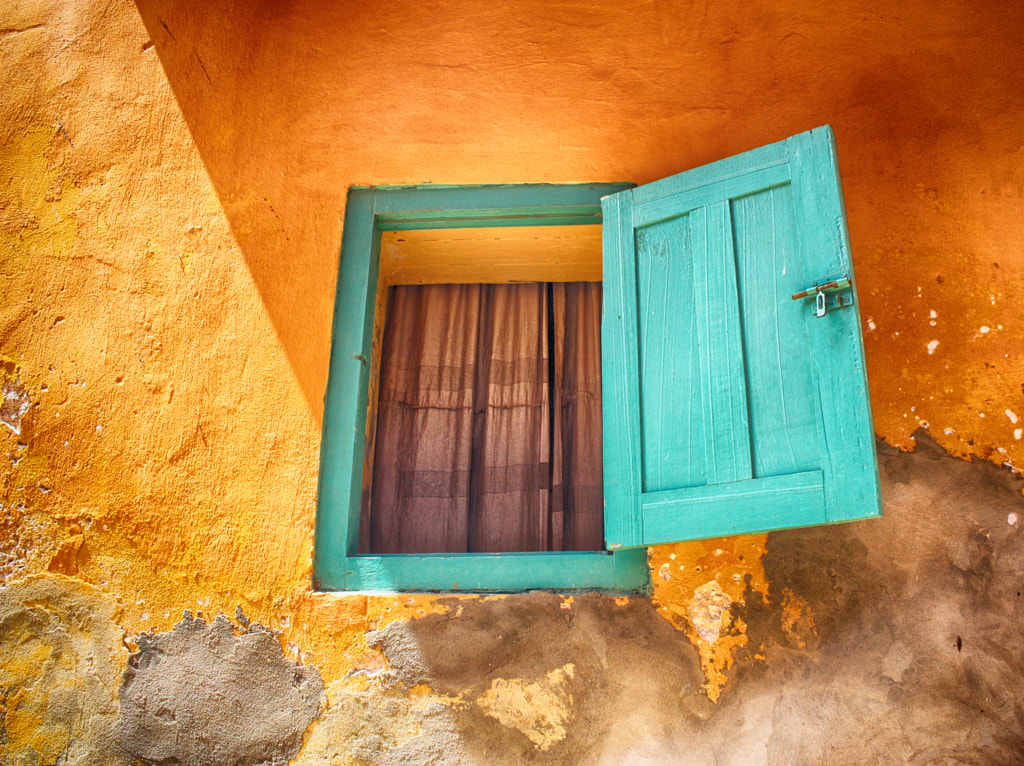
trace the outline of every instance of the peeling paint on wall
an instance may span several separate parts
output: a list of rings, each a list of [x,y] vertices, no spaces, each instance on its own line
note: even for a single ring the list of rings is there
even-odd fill
[[[752,592],[763,598],[767,598],[768,586],[761,561],[765,553],[767,534],[692,542],[651,548],[649,554],[652,570],[656,568],[662,575],[654,580],[654,599],[659,611],[668,621],[686,634],[699,652],[705,677],[704,689],[711,701],[717,701],[728,680],[728,671],[733,665],[736,653],[747,646],[746,625],[737,612]]]
[[[30,403],[30,397],[26,388],[22,385],[20,380],[13,380],[5,379],[0,390],[1,399],[0,404],[0,421],[10,429],[16,435],[21,435],[21,422],[28,411]]]
[[[497,678],[492,681],[490,686],[476,702],[485,712],[505,726],[520,731],[542,751],[546,751],[565,738],[573,704],[572,696],[567,689],[567,681],[573,678],[575,667],[573,663],[568,663],[564,666],[550,671],[541,680]]]
[[[675,715],[707,703],[700,687],[700,672],[696,652],[685,637],[660,618],[646,599],[625,599],[589,594],[566,598],[540,592],[496,598],[441,599],[460,608],[407,621],[394,622],[372,636],[371,643],[382,651],[387,667],[369,682],[387,690],[387,699],[398,693],[396,704],[401,711],[414,703],[423,707],[423,694],[445,712],[434,723],[446,722],[443,752],[451,755],[453,763],[501,765],[536,761],[574,763],[621,735],[631,740],[634,735],[612,730],[633,725],[622,711],[657,700]],[[404,739],[405,747],[423,749],[423,741]],[[435,763],[431,758],[410,758],[408,764]],[[610,729],[603,711],[617,711]],[[313,732],[328,724],[329,713]]]

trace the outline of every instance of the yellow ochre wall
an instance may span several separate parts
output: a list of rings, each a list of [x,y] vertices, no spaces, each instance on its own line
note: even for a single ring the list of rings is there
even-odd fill
[[[184,610],[245,615],[277,630],[287,655],[319,668],[327,685],[364,683],[348,672],[381,663],[364,639],[366,630],[453,606],[430,595],[395,598],[314,594],[310,586],[320,428],[346,189],[354,184],[634,181],[642,184],[830,122],[836,134],[859,292],[876,431],[888,444],[909,450],[921,426],[950,453],[1024,465],[1024,246],[1024,4],[933,2],[595,2],[215,2],[0,2],[0,365],[3,377],[31,401],[17,434],[0,426],[0,572],[6,582],[50,572],[93,585],[129,639],[144,630],[168,631]],[[768,589],[761,561],[766,537],[760,536],[653,549],[655,604],[701,650],[708,696],[717,700],[745,629],[727,622],[721,640],[704,641],[695,621],[719,619],[716,607]],[[24,724],[6,735],[28,737],[35,726]]]

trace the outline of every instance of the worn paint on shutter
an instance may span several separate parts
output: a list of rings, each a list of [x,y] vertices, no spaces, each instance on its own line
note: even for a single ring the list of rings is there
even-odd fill
[[[628,547],[870,517],[880,514],[877,470],[856,299],[852,305],[815,317],[814,299],[794,301],[791,296],[823,276],[852,273],[832,133],[827,127],[605,199],[605,302],[604,331],[606,531],[610,547]]]

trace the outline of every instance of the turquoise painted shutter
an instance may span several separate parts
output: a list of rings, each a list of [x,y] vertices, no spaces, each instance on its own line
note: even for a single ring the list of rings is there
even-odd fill
[[[827,126],[772,145],[604,198],[604,314],[602,323],[606,540],[610,548],[640,546],[880,516],[880,493],[859,320],[833,135]],[[816,291],[797,301],[792,296],[814,285],[847,277],[851,286],[822,293],[827,312],[816,316]]]

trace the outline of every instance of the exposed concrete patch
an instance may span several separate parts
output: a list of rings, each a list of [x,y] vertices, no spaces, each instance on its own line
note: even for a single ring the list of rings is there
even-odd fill
[[[620,600],[590,593],[567,600],[550,593],[536,592],[497,599],[459,600],[457,609],[407,622],[395,622],[369,638],[387,657],[393,681],[407,687],[427,683],[439,699],[448,700],[464,762],[493,765],[535,763],[590,763],[595,753],[621,739],[620,725],[636,730],[630,714],[643,709],[667,715],[678,723],[699,720],[694,713],[708,702],[699,690],[702,677],[697,652],[685,635],[663,620],[647,599]],[[427,758],[402,762],[411,764],[448,763]]]
[[[727,687],[711,727],[701,734],[704,741],[726,743],[732,727],[741,720],[750,733],[732,741],[740,749],[754,747],[753,734],[763,737],[763,750],[744,763],[787,764],[939,763],[1018,764],[1024,757],[1024,596],[1024,535],[1006,519],[1023,507],[1020,477],[990,464],[952,459],[926,434],[918,433],[915,453],[879,448],[886,517],[878,520],[771,533],[764,565],[771,586],[769,603],[751,592],[741,616],[747,621],[751,651],[738,664],[737,682]]]
[[[317,669],[296,665],[286,660],[273,633],[254,622],[237,634],[231,622],[221,614],[210,624],[187,613],[170,633],[139,636],[139,651],[131,657],[120,688],[121,715],[116,734],[125,751],[147,764],[179,764],[183,766],[257,766],[286,764],[300,750],[304,731],[319,714],[324,685]]]
[[[128,658],[122,644],[123,633],[115,621],[120,613],[116,602],[90,585],[58,575],[40,575],[21,580],[0,589],[0,762],[8,766],[42,766],[46,764],[75,764],[79,766],[113,766],[126,762],[111,748],[111,732],[117,718],[116,684]]]

